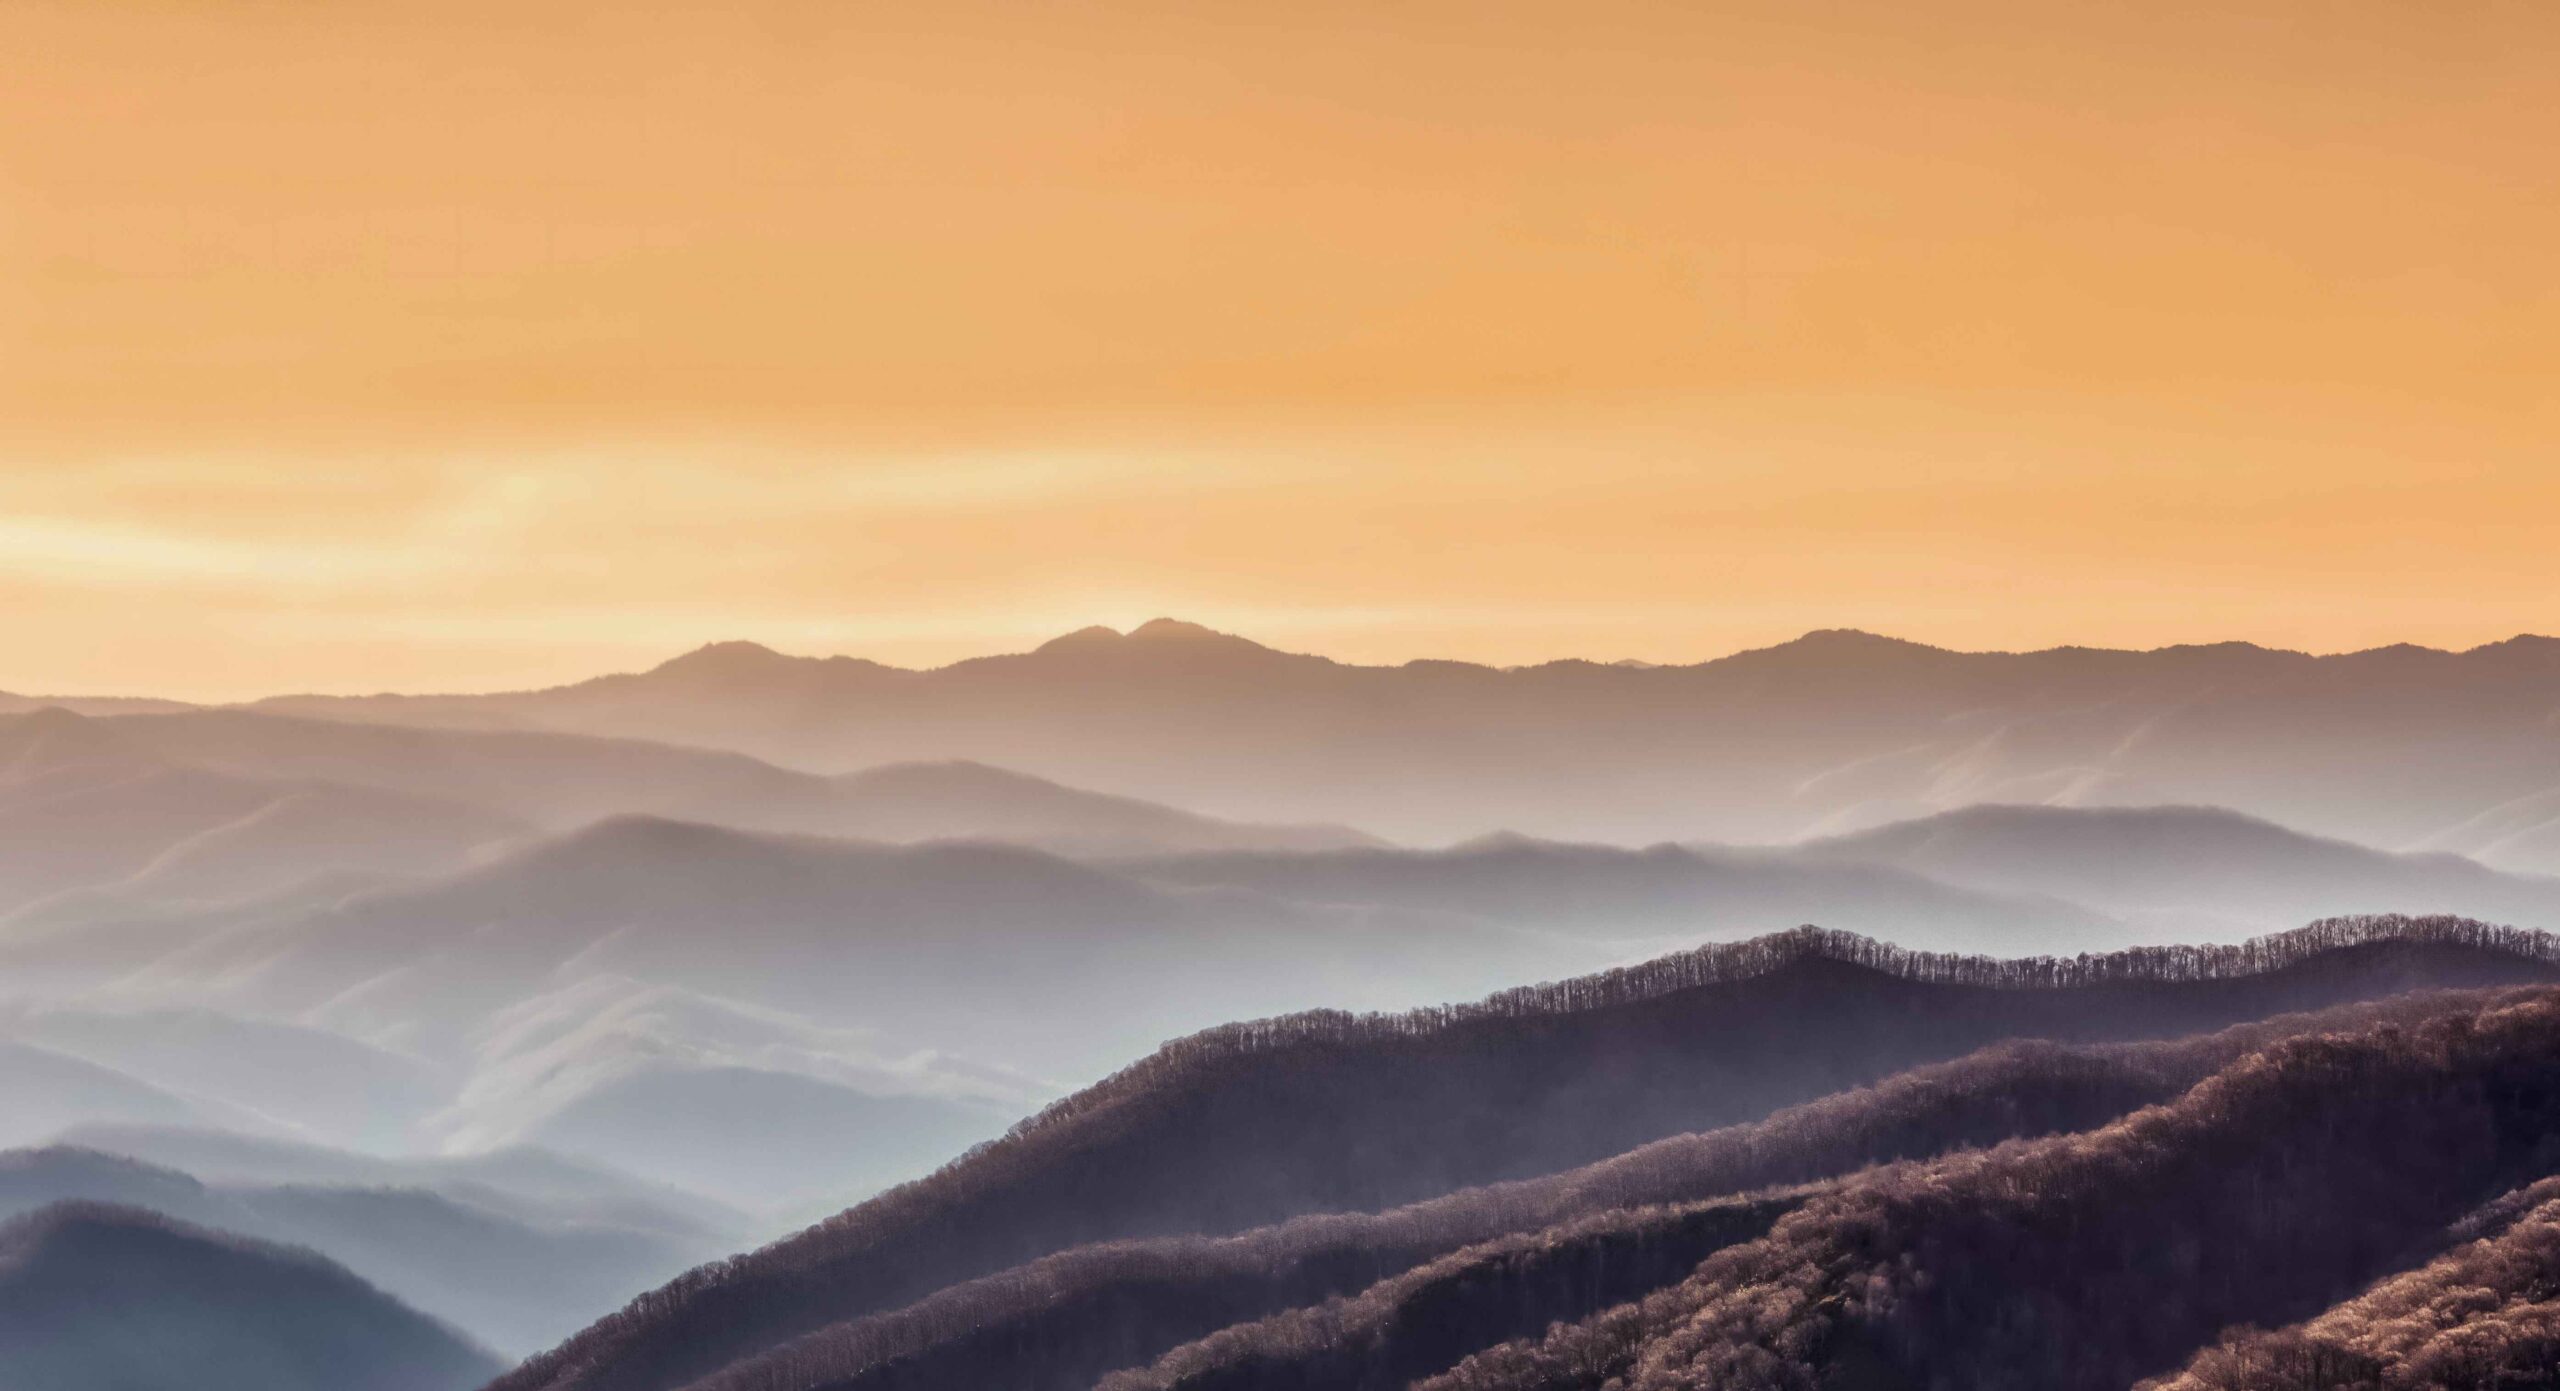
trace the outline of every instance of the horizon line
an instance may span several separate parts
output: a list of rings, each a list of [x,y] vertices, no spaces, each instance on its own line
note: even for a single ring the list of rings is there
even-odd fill
[[[2279,646],[2244,638],[2167,643],[2147,648],[2074,643],[2012,648],[1957,648],[1851,626],[1817,627],[1778,642],[1740,648],[1686,662],[1564,655],[1510,665],[1419,654],[1397,662],[1358,662],[1316,652],[1277,647],[1239,634],[1163,615],[1123,630],[1101,623],[1080,626],[1026,647],[992,650],[929,666],[904,666],[851,652],[792,652],[755,639],[734,638],[703,641],[642,667],[604,671],[550,685],[457,690],[375,690],[338,692],[293,688],[234,699],[192,699],[133,691],[0,690],[0,696],[27,701],[78,700],[173,704],[196,708],[239,708],[286,700],[469,699],[529,694],[618,678],[643,677],[713,653],[751,653],[783,662],[807,664],[856,663],[891,672],[924,675],[983,662],[1027,657],[1075,643],[1194,641],[1239,645],[1275,655],[1320,661],[1349,669],[1391,671],[1418,666],[1455,666],[1506,674],[1577,665],[1636,671],[1685,671],[1828,640],[1851,639],[1876,646],[1963,657],[2028,657],[2068,653],[2146,656],[2177,652],[2243,649],[2275,656],[2325,660],[2404,652],[2457,658],[2521,643],[2560,643],[2554,635],[2526,631],[2464,647],[2439,647],[2406,641],[2324,650]]]

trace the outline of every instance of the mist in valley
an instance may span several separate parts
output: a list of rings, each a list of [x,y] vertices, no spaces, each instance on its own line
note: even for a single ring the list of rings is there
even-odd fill
[[[1833,634],[1688,670],[1351,668],[1168,622],[926,673],[720,647],[645,673],[519,696],[33,706],[0,719],[0,1212],[31,1252],[154,1249],[181,1268],[296,1249],[456,1340],[455,1368],[537,1357],[510,1386],[672,1388],[737,1362],[720,1386],[808,1386],[884,1357],[911,1384],[1081,1386],[1110,1373],[1234,1360],[1177,1348],[1226,1324],[1316,1355],[1291,1308],[1361,1294],[1343,1261],[1424,1281],[1463,1250],[1562,1222],[1568,1249],[1633,1247],[1608,1288],[1632,1297],[1813,1200],[1803,1188],[1883,1158],[2101,1123],[2179,1089],[2131,1079],[2008,1121],[1661,1189],[1677,1238],[1526,1189],[1684,1135],[1720,1135],[2024,1037],[2076,1047],[2191,1035],[2428,988],[2516,986],[2552,978],[2560,890],[2506,781],[2534,778],[2522,693],[2557,669],[2547,644],[2388,660],[2427,700],[2375,692],[2355,664],[2240,652],[1969,656]],[[1171,1323],[1105,1318],[1091,1347],[1057,1323],[997,1361],[980,1328],[1031,1290],[1064,1309],[1135,1280],[1211,1298]],[[1397,1353],[1399,1284],[1360,1295],[1390,1382],[1535,1328],[1498,1318]],[[2457,735],[2480,749],[2476,779],[2389,798],[2339,783],[2340,740],[2370,778]],[[2294,713],[2247,761],[2203,757],[2275,699]],[[1400,1213],[1355,1261],[1316,1214]],[[2256,955],[2179,955],[2327,921],[2357,924]],[[1908,743],[1936,699],[2002,724]],[[683,1273],[809,1227],[752,1265]],[[1283,1385],[1186,1369],[1164,1385]],[[1232,1254],[1180,1243],[1268,1230]],[[1298,726],[1326,729],[1323,760],[1289,744]]]

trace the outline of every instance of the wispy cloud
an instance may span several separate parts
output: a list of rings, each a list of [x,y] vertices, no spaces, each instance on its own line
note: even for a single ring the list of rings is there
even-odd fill
[[[0,569],[37,579],[89,585],[161,587],[173,583],[234,583],[266,587],[322,587],[409,577],[454,565],[462,558],[446,550],[308,541],[272,542],[208,536],[167,528],[67,517],[0,517]]]

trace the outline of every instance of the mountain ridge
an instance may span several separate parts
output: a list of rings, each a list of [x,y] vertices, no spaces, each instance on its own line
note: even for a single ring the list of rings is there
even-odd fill
[[[134,1208],[73,1202],[52,1205],[0,1225],[0,1341],[8,1347],[11,1391],[92,1391],[98,1387],[183,1385],[215,1391],[465,1391],[501,1366],[485,1351],[313,1252],[222,1234]]]
[[[1244,649],[1360,670],[1396,670],[1415,665],[1464,667],[1487,672],[1534,672],[1547,667],[1584,666],[1673,673],[1730,662],[1849,650],[2018,659],[2070,656],[2117,658],[2179,654],[2226,654],[2317,662],[2389,659],[2403,654],[2431,658],[2525,654],[2547,662],[2560,660],[2560,636],[2527,632],[2462,647],[2439,647],[2404,642],[2326,652],[2269,645],[2242,639],[2175,642],[2152,647],[2108,647],[2069,643],[2036,648],[1956,648],[1854,627],[1813,628],[1793,638],[1685,662],[1650,661],[1633,668],[1599,657],[1562,656],[1506,665],[1421,655],[1393,662],[1363,663],[1285,649],[1189,620],[1160,615],[1125,631],[1097,623],[1068,631],[1014,652],[980,654],[933,666],[900,666],[849,653],[798,654],[749,639],[716,639],[635,671],[601,674],[558,686],[447,692],[380,692],[365,696],[311,695],[287,692],[240,703],[248,705],[305,699],[346,700],[407,697],[426,699],[528,694],[652,674],[703,664],[837,666],[842,670],[923,675],[977,663],[1080,648],[1116,648],[1131,642],[1211,642],[1230,651]]]
[[[2328,922],[2250,944],[2008,963],[1914,953],[1818,928],[1706,949],[1642,967],[1496,994],[1473,1004],[1367,1017],[1325,1010],[1204,1030],[1043,1111],[940,1171],[749,1256],[687,1275],[500,1380],[503,1391],[661,1391],[819,1326],[910,1302],[933,1290],[1077,1245],[1173,1232],[1228,1233],[1310,1212],[1363,1211],[1589,1162],[1663,1136],[1739,1120],[2006,1038],[2043,1035],[2094,1041],[2168,1036],[2433,986],[2522,984],[2560,979],[2560,938],[2456,920]],[[1875,1025],[1847,1031],[1812,1021],[1824,1011]]]
[[[1032,649],[921,668],[713,648],[657,667],[523,693],[379,698],[275,697],[257,708],[385,722],[511,724],[733,749],[821,773],[907,759],[964,758],[1237,820],[1354,822],[1397,841],[1435,843],[1506,827],[1561,839],[1774,841],[1837,833],[1978,801],[2203,802],[2390,849],[2421,844],[2501,856],[2505,867],[2560,869],[2560,809],[2533,810],[2529,799],[2560,783],[2560,750],[2550,736],[2560,640],[2529,634],[2458,650],[2397,646],[2320,655],[2240,643],[1968,653],[1843,628],[1685,665],[1624,666],[1578,659],[1507,668],[1431,659],[1370,666],[1291,652],[1170,619],[1133,630],[1083,629]],[[702,682],[686,674],[703,662],[730,668],[736,679]]]

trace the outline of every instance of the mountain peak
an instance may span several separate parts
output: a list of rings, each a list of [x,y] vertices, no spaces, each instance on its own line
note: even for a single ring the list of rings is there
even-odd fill
[[[68,734],[95,729],[95,719],[59,705],[45,705],[16,715],[12,721],[17,729],[27,734]]]
[[[1132,640],[1158,641],[1240,640],[1202,625],[1168,617],[1156,617],[1130,631],[1127,636]]]
[[[1847,628],[1815,629],[1787,642],[1735,654],[1721,661],[1770,660],[1827,663],[1853,663],[1866,660],[1937,654],[1943,650],[1908,640]]]
[[[150,766],[157,762],[131,747],[121,731],[111,727],[111,722],[57,706],[46,706],[35,710],[0,718],[0,743],[5,743],[7,756],[0,764],[0,779],[17,778],[74,765],[94,765],[108,761]]]
[[[2545,658],[2560,654],[2560,638],[2526,633],[2503,640],[2475,646],[2462,655],[2500,655]]]
[[[1221,651],[1239,653],[1266,653],[1272,650],[1250,640],[1187,621],[1158,616],[1124,633],[1103,625],[1088,626],[1049,640],[1035,650],[1040,653],[1113,652]]]
[[[1118,630],[1102,625],[1088,625],[1044,642],[1034,651],[1047,652],[1116,644],[1123,640],[1123,635]]]
[[[522,853],[535,856],[572,851],[617,853],[624,849],[652,854],[754,839],[748,832],[646,812],[626,812],[608,816],[557,836]]]
[[[661,664],[657,671],[729,672],[758,670],[796,660],[758,643],[744,640],[729,640],[706,644]]]
[[[1924,644],[1853,628],[1823,628],[1812,630],[1782,646],[1845,649],[1897,650],[1924,649]]]

